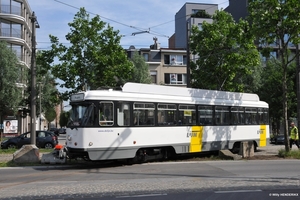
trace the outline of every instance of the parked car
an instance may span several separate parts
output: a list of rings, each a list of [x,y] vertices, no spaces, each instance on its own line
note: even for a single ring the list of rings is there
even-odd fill
[[[40,148],[53,148],[58,144],[58,140],[57,136],[53,133],[48,131],[36,131],[36,146]],[[11,138],[8,139],[2,142],[1,143],[1,147],[2,149],[13,148],[21,148],[23,145],[27,145],[31,144],[31,137],[30,139],[31,134],[29,131],[18,136]]]
[[[59,136],[59,129],[54,127],[55,128],[50,128],[49,131],[54,133],[55,135]]]
[[[272,138],[271,139],[271,143],[274,144],[284,144],[285,140],[284,135],[277,135]]]
[[[58,131],[59,134],[66,134],[66,129],[64,128],[60,128]]]

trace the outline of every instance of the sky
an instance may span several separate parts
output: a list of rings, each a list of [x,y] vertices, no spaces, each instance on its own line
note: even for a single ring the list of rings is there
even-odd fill
[[[168,40],[175,32],[175,14],[181,9],[185,3],[195,3],[218,4],[218,10],[226,8],[228,5],[228,0],[197,0],[193,1],[177,0],[90,0],[27,0],[31,9],[35,14],[40,28],[36,29],[37,50],[50,50],[50,45],[49,34],[59,38],[59,42],[64,44],[66,47],[69,43],[64,36],[71,31],[68,23],[73,22],[75,15],[83,6],[92,18],[99,14],[101,20],[112,26],[114,30],[119,30],[119,35],[122,35],[120,44],[124,49],[128,49],[132,44],[137,49],[144,48],[148,48],[154,43],[153,38],[156,37],[162,48],[168,48]],[[151,33],[136,34],[133,37],[133,33],[141,32],[142,31],[148,31]],[[63,92],[67,90],[67,89],[58,87],[58,91]],[[64,106],[68,105],[68,102],[64,102]],[[67,111],[68,107],[65,108]]]
[[[67,46],[68,42],[65,38],[65,36],[70,30],[68,23],[73,22],[75,14],[79,11],[79,8],[84,7],[92,19],[95,15],[99,15],[101,20],[109,24],[113,27],[114,30],[119,30],[119,35],[123,35],[120,43],[123,48],[127,49],[132,45],[138,49],[141,48],[148,48],[154,43],[153,38],[156,37],[162,48],[168,48],[168,38],[174,34],[175,30],[175,15],[182,7],[186,3],[197,3],[218,4],[218,9],[225,8],[228,6],[228,0],[198,0],[193,1],[177,0],[129,0],[125,1],[121,0],[27,0],[32,11],[34,11],[40,28],[36,29],[37,50],[50,50],[50,43],[49,36],[50,34],[59,38],[59,41]],[[135,36],[132,34],[144,31],[150,31],[150,33],[135,34]]]

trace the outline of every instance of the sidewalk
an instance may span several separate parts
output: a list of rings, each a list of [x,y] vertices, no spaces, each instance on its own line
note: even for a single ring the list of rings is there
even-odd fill
[[[254,152],[254,155],[278,155],[279,150],[284,149],[285,149],[285,146],[283,145],[277,145],[271,144],[267,144],[267,146],[265,147],[258,147],[256,152]]]

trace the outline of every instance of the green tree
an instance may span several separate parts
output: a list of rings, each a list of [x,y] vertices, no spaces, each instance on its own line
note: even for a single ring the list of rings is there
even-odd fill
[[[22,68],[16,55],[11,49],[7,47],[7,43],[5,42],[0,42],[0,117],[3,117],[5,115],[14,115],[17,113],[19,105],[21,100],[22,88],[18,87],[16,83],[19,80],[22,78],[18,75],[21,74]]]
[[[298,0],[261,0],[250,0],[248,8],[249,16],[248,20],[251,22],[251,30],[256,36],[260,45],[262,54],[267,57],[274,48],[274,44],[278,50],[282,76],[282,103],[284,123],[285,147],[286,151],[290,151],[288,136],[288,82],[287,84],[288,76],[288,66],[295,60],[296,56],[290,53],[290,48],[291,44],[298,44],[300,41],[300,31],[299,27],[300,21],[300,14],[299,16],[300,5]]]
[[[60,115],[60,119],[59,123],[61,127],[67,126],[68,121],[70,117],[70,113],[65,111],[62,111]]]
[[[42,114],[46,110],[50,108],[54,108],[56,105],[60,104],[61,101],[59,93],[56,87],[56,83],[54,77],[50,74],[49,69],[44,61],[44,56],[43,56],[41,51],[39,51],[38,53],[37,51],[36,64],[37,68],[36,73],[36,92],[37,98],[36,105],[37,103],[36,111],[37,117],[40,113],[40,109],[39,102],[41,99],[41,104]],[[30,115],[30,110],[31,102],[30,104],[31,84],[31,78],[30,74],[31,72],[29,71],[28,81],[28,85],[25,95],[24,93],[24,98],[21,105],[26,106],[29,108],[27,111]]]
[[[37,90],[38,90],[37,94],[41,100],[41,104],[42,114],[46,110],[52,108],[53,108],[61,103],[63,98],[61,96],[56,87],[58,85],[57,84],[54,77],[53,76],[50,72],[51,67],[48,64],[44,59],[45,58],[44,53],[46,52],[40,51],[37,52],[37,57],[36,61],[37,65]],[[39,107],[36,112],[39,113]]]
[[[259,96],[261,100],[266,101],[269,105],[270,109],[269,111],[270,121],[272,124],[273,132],[278,133],[281,124],[283,120],[282,97],[283,90],[282,85],[282,80],[283,74],[281,65],[280,61],[276,58],[270,58],[266,63],[265,67],[262,67],[263,71],[262,76],[262,85],[256,92]],[[295,67],[295,63],[288,66],[288,77],[291,77],[287,82],[289,90],[288,91],[288,110],[292,111],[289,113],[288,118],[293,118],[297,116],[297,97],[295,92],[296,88]]]
[[[149,66],[145,61],[143,57],[136,52],[135,52],[132,59],[133,65],[134,65],[132,78],[130,80],[131,82],[142,83],[148,83],[148,84],[152,83],[151,78],[149,71]]]
[[[191,15],[191,17],[196,18],[209,18],[213,17],[204,10],[200,10],[198,11],[194,14]]]
[[[247,22],[241,19],[237,24],[234,20],[231,15],[224,11],[217,11],[212,17],[213,21],[211,24],[204,21],[202,25],[202,30],[199,30],[197,26],[192,27],[190,42],[190,49],[193,55],[200,56],[190,63],[191,73],[192,87],[197,88],[223,90],[239,92],[245,91],[247,86],[251,87],[251,83],[245,84],[245,78],[251,76],[260,62],[259,54],[254,43],[254,37],[251,36],[248,31],[249,26]],[[247,81],[251,80],[249,77]]]
[[[49,128],[50,128],[50,124],[56,117],[56,112],[54,108],[48,108],[50,109],[46,110],[45,115],[46,120],[49,122],[48,127]]]
[[[127,58],[127,56],[124,50],[120,45],[121,36],[119,35],[119,31],[114,31],[112,27],[101,20],[98,15],[91,19],[85,9],[81,8],[79,12],[75,16],[73,22],[69,23],[70,31],[66,36],[66,40],[69,41],[70,45],[66,46],[59,42],[58,38],[50,35],[50,40],[52,44],[52,49],[43,53],[45,62],[47,62],[49,67],[56,57],[59,64],[54,63],[51,69],[53,75],[64,82],[59,86],[69,89],[63,94],[64,100],[67,100],[68,94],[88,89],[95,89],[102,86],[116,87],[117,86],[126,80],[130,79],[133,67],[131,62]]]

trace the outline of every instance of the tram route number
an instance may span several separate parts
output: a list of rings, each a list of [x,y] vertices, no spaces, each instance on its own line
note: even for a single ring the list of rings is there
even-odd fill
[[[263,134],[265,130],[266,129],[261,129],[257,131],[257,134]]]
[[[197,133],[199,132],[193,131],[195,132],[191,131],[193,132],[188,132],[187,135],[187,137],[197,137]]]

